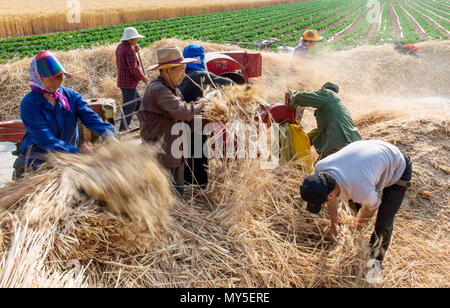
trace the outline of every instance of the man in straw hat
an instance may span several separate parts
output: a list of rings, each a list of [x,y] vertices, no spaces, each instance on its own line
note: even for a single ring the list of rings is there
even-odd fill
[[[315,42],[322,40],[322,37],[319,37],[316,30],[307,30],[303,33],[301,43],[295,47],[293,54],[299,56],[306,58],[308,57],[308,50],[315,46]]]
[[[406,191],[410,184],[412,173],[412,162],[408,155],[404,154],[395,146],[387,142],[376,140],[366,140],[352,143],[335,153],[317,163],[313,174],[305,178],[300,188],[301,198],[307,202],[307,210],[315,214],[319,213],[324,203],[327,204],[331,225],[331,230],[334,237],[338,236],[340,229],[338,225],[338,200],[347,200],[351,199],[363,205],[358,221],[358,228],[367,223],[378,210],[374,231],[370,239],[371,257],[382,262],[389,245],[393,229],[394,218],[405,196]]]
[[[139,62],[135,54],[141,49],[137,43],[139,38],[144,38],[144,36],[140,35],[134,27],[129,27],[125,28],[123,36],[119,45],[116,50],[116,62],[118,74],[117,85],[121,90],[123,99],[122,103],[125,104],[140,97],[137,88],[140,81],[144,81],[145,85],[149,83],[149,79],[143,73],[139,67]],[[124,118],[122,120],[120,126],[120,131],[126,130],[132,119],[132,114],[139,109],[139,103],[132,103],[134,104],[127,105],[123,107]]]
[[[140,130],[141,136],[144,142],[162,143],[162,148],[164,152],[159,157],[162,164],[171,171],[174,178],[175,186],[182,197],[183,194],[185,157],[175,158],[172,152],[172,143],[181,136],[179,135],[171,135],[171,129],[176,123],[183,122],[189,122],[193,120],[194,116],[200,114],[204,106],[204,102],[187,103],[184,99],[178,87],[184,79],[185,75],[186,64],[197,60],[190,58],[184,58],[179,47],[165,47],[157,50],[157,55],[158,63],[150,67],[150,71],[159,70],[160,74],[157,79],[150,83],[145,92],[143,103],[139,110],[138,116],[140,123]]]

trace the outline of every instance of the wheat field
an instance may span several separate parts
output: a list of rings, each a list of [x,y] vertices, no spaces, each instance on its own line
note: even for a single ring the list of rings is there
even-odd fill
[[[0,38],[23,36],[91,28],[140,21],[185,16],[224,11],[257,7],[290,2],[299,2],[292,0],[230,0],[226,1],[214,0],[192,0],[186,1],[176,0],[172,1],[142,0],[99,0],[95,1],[81,0],[51,0],[43,1],[21,0],[14,1],[0,0]],[[76,7],[72,3],[79,3],[80,11],[79,24],[77,20]],[[71,19],[76,22],[68,22],[68,14]]]

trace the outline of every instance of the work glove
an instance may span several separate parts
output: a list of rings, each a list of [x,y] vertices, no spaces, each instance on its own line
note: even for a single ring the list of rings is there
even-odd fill
[[[297,105],[294,99],[293,100],[294,92],[290,91],[288,92],[289,98],[289,104],[288,102],[289,109],[296,109]]]
[[[200,114],[202,110],[203,110],[205,106],[207,101],[205,99],[201,99],[195,103],[195,114]]]
[[[219,96],[220,94],[221,93],[216,90],[209,92],[206,94],[205,95],[201,100],[205,100],[205,102],[208,102],[216,98],[217,98],[218,94]]]

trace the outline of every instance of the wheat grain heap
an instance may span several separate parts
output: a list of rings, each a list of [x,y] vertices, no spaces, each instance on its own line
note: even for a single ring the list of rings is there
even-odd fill
[[[12,184],[0,191],[0,287],[295,287],[449,287],[450,256],[449,251],[449,156],[450,152],[448,118],[445,112],[435,115],[399,104],[393,106],[374,98],[374,105],[367,96],[364,101],[344,90],[343,94],[355,115],[355,121],[365,139],[379,139],[392,142],[414,159],[413,181],[395,222],[393,240],[383,266],[381,283],[368,284],[368,240],[373,229],[373,222],[360,234],[355,231],[355,215],[344,205],[340,208],[341,237],[335,244],[328,237],[329,221],[325,210],[319,215],[312,215],[304,207],[299,195],[299,186],[306,174],[295,160],[272,170],[261,168],[260,160],[211,160],[209,168],[210,182],[205,190],[188,186],[189,199],[181,202],[171,194],[168,177],[155,162],[156,148],[129,143],[106,144],[93,156],[71,156],[54,154],[50,170],[33,175],[27,182]],[[282,80],[275,73],[270,82],[266,80],[281,60],[273,54],[264,54],[265,73],[257,88],[232,91],[226,100],[214,101],[206,116],[248,120],[248,114],[242,110],[254,110],[247,104],[258,104],[260,94],[267,102],[272,102],[274,84],[296,86],[300,89],[309,85],[293,81],[310,68],[307,64],[290,72],[292,79]],[[305,127],[312,127],[312,113],[309,109],[305,114]],[[323,82],[318,75],[311,74],[310,84]],[[386,58],[398,57],[382,50],[381,55]],[[234,109],[227,105],[227,101],[235,102]],[[349,87],[351,80],[341,77]]]

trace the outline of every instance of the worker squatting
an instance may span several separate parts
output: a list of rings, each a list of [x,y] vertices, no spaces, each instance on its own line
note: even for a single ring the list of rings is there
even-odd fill
[[[228,142],[223,140],[223,135],[209,144],[206,155],[201,146],[207,139],[208,133],[217,129],[210,125],[203,126],[198,122],[192,133],[189,126],[209,102],[198,85],[209,86],[217,89],[234,84],[233,80],[212,74],[206,70],[204,49],[198,45],[188,45],[183,52],[177,47],[163,47],[157,50],[155,62],[148,71],[158,72],[158,77],[150,82],[138,58],[140,49],[136,42],[143,37],[133,28],[126,28],[116,52],[117,84],[123,95],[123,116],[119,130],[127,130],[133,114],[137,114],[141,139],[143,143],[161,144],[162,150],[158,158],[164,168],[170,172],[175,192],[183,199],[185,183],[196,183],[202,188],[208,184],[208,159],[213,156],[252,158],[260,157],[267,158],[280,135],[273,124],[269,132],[265,126],[255,127],[236,122],[227,127]],[[313,108],[317,128],[307,133],[307,138],[318,154],[318,159],[310,175],[303,179],[299,189],[302,200],[306,202],[306,209],[313,214],[317,214],[326,206],[330,222],[332,237],[336,239],[340,233],[338,214],[339,205],[346,204],[355,211],[359,230],[375,215],[375,227],[370,240],[370,251],[372,258],[381,264],[390,244],[395,216],[401,206],[412,177],[412,159],[393,144],[377,140],[363,140],[346,107],[339,96],[339,85],[326,81],[321,88],[308,92],[288,92],[286,109],[294,110],[298,108]],[[63,79],[73,77],[50,51],[43,51],[32,60],[30,66],[30,91],[23,99],[20,106],[21,116],[26,131],[19,149],[19,156],[14,165],[16,178],[25,177],[46,161],[48,152],[56,151],[77,154],[93,154],[94,147],[87,143],[79,144],[78,127],[79,120],[89,129],[105,139],[116,138],[116,127],[105,122],[90,108],[79,92],[62,86]],[[302,44],[297,48],[296,53],[304,53],[320,39],[315,31],[309,30],[304,33]],[[136,87],[142,81],[147,85],[142,101]],[[186,151],[190,142],[194,152]],[[269,145],[261,140],[273,139]],[[195,172],[184,172],[187,167]],[[235,139],[239,141],[235,144],[231,143]]]

